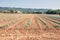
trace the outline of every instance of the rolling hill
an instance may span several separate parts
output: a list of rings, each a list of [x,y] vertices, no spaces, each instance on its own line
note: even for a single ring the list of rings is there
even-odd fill
[[[0,11],[5,11],[5,10],[9,11],[10,10],[14,10],[24,12],[45,12],[49,10],[50,9],[38,9],[26,8],[21,8],[9,7],[0,7]]]

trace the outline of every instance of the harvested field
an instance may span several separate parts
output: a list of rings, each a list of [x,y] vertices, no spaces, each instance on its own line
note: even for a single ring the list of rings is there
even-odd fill
[[[53,17],[53,14],[51,18],[50,15],[46,15],[46,14],[0,14],[0,40],[60,40],[60,21],[58,21],[60,17],[60,16],[56,18],[55,18],[56,15],[54,16],[54,18],[52,18]],[[56,19],[56,20],[55,20]]]

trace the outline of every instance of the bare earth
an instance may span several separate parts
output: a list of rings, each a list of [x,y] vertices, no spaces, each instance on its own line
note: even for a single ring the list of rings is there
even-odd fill
[[[49,18],[45,15],[41,14],[0,14],[0,40],[60,40],[60,28],[55,28],[56,25],[59,25],[60,27],[60,24],[57,24],[60,22],[60,21],[57,20],[60,20],[59,18],[55,20],[51,18]],[[4,29],[3,25],[8,25],[8,27],[5,27]],[[50,21],[52,20],[56,22],[54,22]],[[30,24],[29,22],[30,19]],[[54,23],[57,22],[58,22],[58,23]],[[42,21],[43,21],[43,22],[42,23]],[[44,25],[44,23],[45,23],[45,24]],[[2,27],[3,27],[3,28],[2,29]]]

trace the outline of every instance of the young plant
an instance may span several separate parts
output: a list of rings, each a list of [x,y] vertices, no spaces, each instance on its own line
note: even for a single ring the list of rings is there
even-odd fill
[[[60,28],[60,26],[56,25],[58,26],[53,26],[56,28]]]
[[[4,26],[0,26],[0,28],[6,28],[10,25],[2,25]]]
[[[26,27],[29,28],[31,24],[32,20],[31,18],[30,20],[28,20]]]

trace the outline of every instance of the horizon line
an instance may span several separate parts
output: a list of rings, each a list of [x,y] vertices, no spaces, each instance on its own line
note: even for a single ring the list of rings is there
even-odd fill
[[[31,9],[51,9],[55,10],[56,9],[60,9],[60,8],[30,8]],[[28,8],[30,7],[6,7],[9,8]],[[2,6],[0,6],[0,7],[4,7]]]

